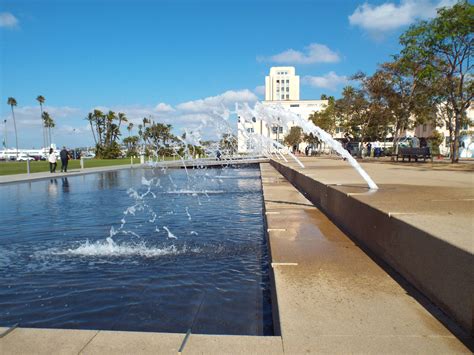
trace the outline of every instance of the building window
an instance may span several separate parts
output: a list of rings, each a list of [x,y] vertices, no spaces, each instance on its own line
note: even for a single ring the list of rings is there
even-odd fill
[[[279,128],[279,133],[283,133],[283,128],[281,125]]]
[[[289,80],[287,78],[286,83],[289,84]]]
[[[277,78],[276,83],[280,83],[280,79],[279,81]]]
[[[289,92],[289,87],[286,87],[286,91]]]
[[[256,118],[254,117],[252,117],[252,121],[255,123],[256,122]]]
[[[254,133],[254,128],[247,128],[247,132],[250,133]]]
[[[297,104],[291,104],[290,107],[298,107],[301,105]]]
[[[289,94],[287,94],[286,97],[287,100],[289,100]]]
[[[285,96],[283,93],[281,96],[282,101],[283,99],[284,101]]]

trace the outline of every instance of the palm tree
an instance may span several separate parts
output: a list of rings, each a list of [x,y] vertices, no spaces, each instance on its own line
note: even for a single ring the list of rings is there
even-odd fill
[[[127,129],[129,133],[129,137],[130,137],[132,129],[133,129],[134,125],[132,122],[130,122],[127,127]]]
[[[7,104],[11,106],[12,114],[14,125],[15,134],[16,146],[16,159],[18,159],[18,153],[19,155],[18,146],[18,139],[17,132],[16,121],[13,107],[16,106],[17,106],[17,102],[14,97],[9,97],[7,103]]]
[[[38,95],[36,99],[39,103],[40,104],[41,116],[40,116],[42,120],[43,114],[43,109],[42,107],[45,101],[45,99],[42,95]],[[46,148],[46,131],[44,126],[42,123],[43,133],[43,147]]]
[[[94,121],[95,123],[95,117],[93,113],[88,113],[88,117],[87,115],[86,120],[88,120],[90,124],[91,129],[93,136],[96,147],[97,145],[97,140],[94,129],[93,124]]]
[[[55,127],[55,123],[53,119],[51,117],[48,112],[44,111],[42,117],[44,126],[48,133],[49,139],[48,145],[51,146],[52,142],[51,135],[51,128],[53,128]]]

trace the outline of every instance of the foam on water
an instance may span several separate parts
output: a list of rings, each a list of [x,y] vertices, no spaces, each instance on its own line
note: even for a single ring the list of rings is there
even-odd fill
[[[169,194],[186,194],[195,195],[202,194],[200,195],[218,194],[222,194],[226,192],[223,190],[194,190],[180,189],[182,190],[177,190],[167,191],[164,193]]]
[[[178,248],[177,246],[173,245],[161,247],[155,247],[147,246],[145,242],[129,243],[116,243],[110,238],[108,238],[104,241],[102,240],[94,242],[87,240],[75,248],[61,249],[52,249],[40,252],[41,256],[53,255],[66,256],[100,257],[136,257],[153,258],[170,255],[177,255],[184,254],[188,252],[200,252],[200,248],[189,248],[185,246]]]

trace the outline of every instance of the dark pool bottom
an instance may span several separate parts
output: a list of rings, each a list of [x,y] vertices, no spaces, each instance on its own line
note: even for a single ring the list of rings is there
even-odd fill
[[[183,170],[128,170],[60,179],[0,186],[1,213],[9,222],[0,226],[0,326],[9,326],[18,323],[24,327],[174,332],[184,333],[192,327],[192,332],[206,334],[272,335],[273,330],[268,272],[268,252],[264,236],[260,174],[258,168],[190,170],[189,175]]]

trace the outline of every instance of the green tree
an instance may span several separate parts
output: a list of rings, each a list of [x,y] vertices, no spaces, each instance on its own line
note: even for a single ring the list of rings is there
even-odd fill
[[[430,137],[428,139],[429,143],[431,147],[431,153],[432,155],[436,155],[440,154],[440,150],[439,147],[444,141],[444,137],[442,133],[436,130],[433,130]]]
[[[234,134],[228,133],[224,133],[226,134],[223,134],[221,139],[219,143],[219,147],[225,154],[232,155],[236,153],[238,149],[238,143],[237,138]]]
[[[88,113],[86,120],[89,122],[91,130],[95,144],[96,148],[98,143],[96,136],[94,126],[95,118],[93,113]]]
[[[55,127],[55,123],[47,111],[44,111],[42,114],[43,126],[44,128],[47,132],[47,145],[51,147],[52,141],[51,129]]]
[[[302,132],[302,128],[298,126],[292,126],[288,134],[285,136],[284,141],[286,145],[294,149],[295,145],[297,147],[303,140]]]
[[[143,138],[145,142],[145,149],[149,154],[152,149],[159,155],[169,156],[173,154],[172,143],[176,143],[177,139],[171,132],[173,126],[169,124],[160,123],[156,123],[144,117],[143,124]],[[150,126],[145,126],[148,124]]]
[[[17,102],[14,97],[9,97],[7,101],[7,104],[11,106],[12,115],[14,124],[15,135],[16,145],[16,159],[18,159],[19,150],[18,147],[18,137],[17,132],[16,121],[14,111],[14,106],[17,106]]]
[[[127,149],[127,155],[128,157],[133,156],[137,156],[138,154],[138,145],[140,138],[137,136],[130,136],[123,139],[123,143],[126,145]]]
[[[337,115],[335,105],[335,101],[334,97],[328,97],[328,104],[324,110],[318,112],[314,112],[309,116],[309,120],[310,120],[317,126],[329,133],[334,134],[336,128],[337,122]],[[320,96],[325,98],[325,95]]]
[[[47,147],[46,142],[46,132],[45,128],[43,124],[43,105],[45,101],[45,99],[42,95],[38,95],[36,99],[39,102],[40,106],[41,121],[42,125],[43,141],[43,147]]]
[[[335,113],[339,118],[339,123],[346,133],[347,136],[357,140],[364,140],[366,128],[371,122],[368,116],[369,108],[369,102],[366,96],[366,92],[362,88],[358,89],[351,86],[346,86],[343,90],[341,98],[337,100],[335,108]]]
[[[474,34],[474,6],[465,0],[459,2],[452,7],[439,9],[437,17],[428,21],[421,21],[413,26],[401,36],[400,42],[403,47],[401,53],[404,58],[420,68],[415,78],[417,82],[426,83],[425,85],[438,89],[436,94],[438,104],[446,102],[454,116],[452,127],[447,127],[450,131],[451,151],[451,161],[454,163],[458,161],[459,143],[459,137],[466,111],[472,101],[474,92],[474,77],[472,71],[472,66]]]
[[[127,130],[129,134],[130,137],[131,133],[131,132],[134,126],[135,125],[131,122],[130,122],[127,127]]]

